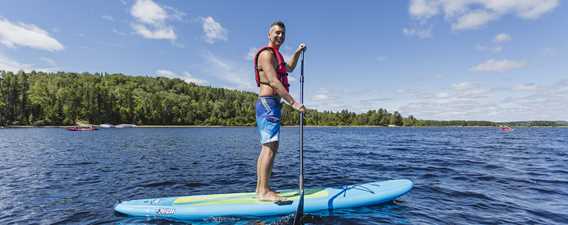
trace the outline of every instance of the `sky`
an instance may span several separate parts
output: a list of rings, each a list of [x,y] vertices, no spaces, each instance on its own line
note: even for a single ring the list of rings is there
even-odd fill
[[[91,72],[121,73],[138,76],[161,76],[180,79],[202,85],[256,92],[252,58],[256,50],[268,43],[267,31],[274,20],[283,20],[287,27],[287,38],[281,50],[288,60],[300,43],[306,43],[305,66],[305,105],[311,109],[336,111],[344,109],[359,113],[382,108],[399,112],[404,116],[412,115],[420,119],[513,121],[524,120],[568,120],[568,6],[559,0],[409,0],[359,1],[228,1],[119,0],[111,1],[20,0],[16,1],[0,1],[0,70]],[[299,98],[299,66],[291,75],[292,95]]]

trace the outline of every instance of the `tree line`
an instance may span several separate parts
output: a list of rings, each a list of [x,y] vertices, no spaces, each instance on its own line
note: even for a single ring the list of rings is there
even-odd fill
[[[96,124],[109,123],[115,124],[126,123],[141,125],[204,125],[255,126],[255,103],[257,95],[251,92],[195,85],[182,80],[160,77],[128,76],[123,74],[58,72],[54,73],[38,72],[18,72],[0,71],[0,126],[21,125],[43,126],[48,125],[73,125],[80,121]],[[448,126],[456,125],[471,126],[494,126],[496,123],[485,121],[441,121],[419,120],[412,116],[404,117],[398,112],[389,112],[385,109],[372,110],[359,114],[345,110],[335,112],[310,110],[305,113],[305,125],[334,126],[367,125],[376,126],[394,125],[399,126],[429,126],[433,125]],[[282,113],[282,124],[293,125],[299,123],[299,113],[286,105]]]

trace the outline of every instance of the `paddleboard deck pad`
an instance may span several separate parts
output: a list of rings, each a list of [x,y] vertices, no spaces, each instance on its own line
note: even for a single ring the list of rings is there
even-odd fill
[[[288,200],[279,202],[259,201],[254,193],[239,193],[223,194],[201,195],[133,200],[121,202],[114,207],[115,211],[130,216],[166,218],[185,220],[192,220],[205,219],[213,217],[255,217],[285,215],[294,213],[298,205],[299,195],[297,190],[286,190],[279,193]],[[414,184],[409,180],[404,179],[400,180],[392,180],[355,185],[350,185],[339,188],[330,188],[304,189],[304,212],[309,213],[325,210],[375,205],[394,200],[410,191]]]

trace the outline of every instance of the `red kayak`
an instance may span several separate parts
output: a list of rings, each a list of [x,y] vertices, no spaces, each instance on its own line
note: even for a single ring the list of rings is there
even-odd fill
[[[500,130],[504,132],[509,132],[513,131],[513,128],[506,126],[502,126],[504,127],[500,127]]]
[[[94,131],[98,129],[95,127],[84,127],[75,126],[66,128],[68,131]]]

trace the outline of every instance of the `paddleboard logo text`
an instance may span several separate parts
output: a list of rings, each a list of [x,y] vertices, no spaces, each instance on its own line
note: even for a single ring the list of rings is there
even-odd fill
[[[156,212],[159,215],[171,215],[175,214],[175,209],[171,208],[158,208]]]

